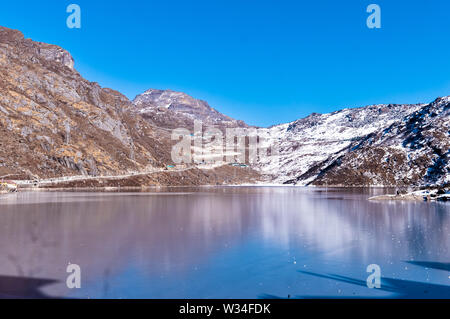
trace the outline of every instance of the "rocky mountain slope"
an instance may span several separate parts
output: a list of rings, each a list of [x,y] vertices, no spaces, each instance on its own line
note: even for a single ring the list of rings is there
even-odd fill
[[[310,174],[318,176],[314,179],[314,184],[319,185],[329,184],[350,185],[416,186],[433,185],[442,185],[450,183],[450,97],[440,98],[384,128],[367,135],[361,142],[353,144],[349,152],[342,155],[319,169],[313,168],[303,176],[299,176],[299,181],[307,181]]]
[[[134,107],[127,98],[118,92],[103,88],[82,78],[74,68],[74,61],[68,52],[56,46],[36,42],[24,38],[20,32],[0,27],[0,130],[2,137],[0,144],[0,176],[31,178],[44,176],[49,177],[75,174],[112,174],[134,170],[142,170],[149,166],[160,165],[169,159],[170,149],[164,143],[164,137],[148,125],[143,119],[132,116],[130,110]]]
[[[0,141],[0,179],[29,180],[75,175],[108,176],[161,169],[172,163],[171,156],[172,143],[168,130],[153,125],[137,113],[135,105],[119,92],[101,87],[97,84],[86,80],[74,69],[74,60],[68,52],[56,46],[37,42],[24,38],[22,32],[0,27],[0,133],[2,137]],[[169,177],[152,173],[151,184],[158,184],[158,180],[165,184],[180,183],[178,174],[169,174]],[[183,184],[195,184],[199,181],[205,181],[204,174],[196,169],[192,174],[187,174]],[[215,178],[214,182],[221,183],[220,178]]]
[[[292,123],[271,128],[272,142],[278,144],[280,154],[278,163],[269,157],[260,165],[260,170],[267,174],[276,171],[275,181],[279,183],[302,185],[322,185],[365,186],[369,185],[394,186],[431,185],[448,183],[450,175],[449,157],[450,141],[449,97],[443,97],[429,104],[411,105],[377,105],[354,109],[347,109],[329,114],[315,114]]]

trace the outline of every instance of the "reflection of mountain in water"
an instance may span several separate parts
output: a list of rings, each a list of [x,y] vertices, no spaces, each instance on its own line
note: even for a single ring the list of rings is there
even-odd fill
[[[195,189],[196,193],[187,193],[192,189],[183,188],[184,193],[136,194],[91,194],[67,193],[18,194],[17,205],[2,205],[0,219],[1,230],[0,235],[0,275],[53,278],[61,282],[52,286],[52,295],[65,295],[66,266],[69,262],[79,264],[83,270],[83,280],[89,285],[104,281],[106,291],[114,279],[130,272],[151,282],[152,278],[165,276],[182,280],[188,271],[200,264],[207,263],[219,254],[254,240],[281,248],[292,247],[306,251],[312,258],[319,259],[325,255],[331,255],[338,260],[348,260],[405,259],[438,260],[442,256],[448,255],[450,240],[446,231],[450,226],[448,207],[441,204],[407,203],[375,203],[364,200],[369,196],[347,191],[324,192],[293,188],[239,188]]]

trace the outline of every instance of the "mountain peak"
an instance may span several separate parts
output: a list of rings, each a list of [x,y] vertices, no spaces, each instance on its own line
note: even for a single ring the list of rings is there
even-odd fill
[[[219,112],[213,108],[205,101],[193,97],[185,93],[168,90],[150,89],[135,97],[133,103],[141,114],[145,117],[164,127],[170,127],[182,125],[190,127],[194,121],[201,121],[206,125],[214,125],[226,127],[242,127],[247,125],[244,122],[235,120]]]
[[[176,105],[180,106],[181,105],[193,107],[200,107],[200,103],[201,104],[206,107],[210,106],[205,102],[194,98],[184,93],[171,90],[150,89],[135,97],[133,103],[138,107],[146,107],[151,106],[169,108]]]
[[[438,103],[446,103],[450,102],[450,95],[448,96],[439,97],[433,102]]]

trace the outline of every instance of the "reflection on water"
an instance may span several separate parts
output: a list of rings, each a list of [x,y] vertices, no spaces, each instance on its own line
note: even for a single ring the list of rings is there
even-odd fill
[[[382,189],[310,189],[294,187],[226,187],[222,188],[196,188],[160,189],[152,193],[21,193],[0,197],[0,277],[0,296],[9,294],[27,297],[51,296],[55,297],[94,298],[253,298],[268,296],[329,297],[437,297],[450,298],[449,286],[450,236],[450,205],[442,203],[396,202],[370,202],[366,198],[387,191]],[[67,263],[79,264],[82,270],[82,289],[70,291],[65,284]],[[370,264],[381,265],[384,289],[368,289],[364,284],[367,278],[366,267]],[[30,285],[14,285],[14,278],[30,281]],[[404,290],[388,287],[406,283]]]

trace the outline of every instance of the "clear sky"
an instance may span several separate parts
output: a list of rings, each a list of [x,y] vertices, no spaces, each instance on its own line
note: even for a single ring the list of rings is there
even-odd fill
[[[207,101],[221,112],[254,125],[266,126],[292,121],[314,112],[323,113],[345,108],[378,103],[408,103],[427,102],[450,93],[450,0],[348,0],[344,1],[330,0],[256,0],[131,0],[123,1],[107,0],[47,0],[33,1],[15,0],[2,3],[0,10],[0,25],[21,30],[27,38],[59,45],[71,52],[75,60],[77,70],[87,79],[122,92],[130,98],[150,88],[179,90]],[[78,30],[66,28],[66,7],[72,3],[80,4],[82,16],[82,28]],[[381,8],[381,29],[368,29],[366,6],[376,2]]]

